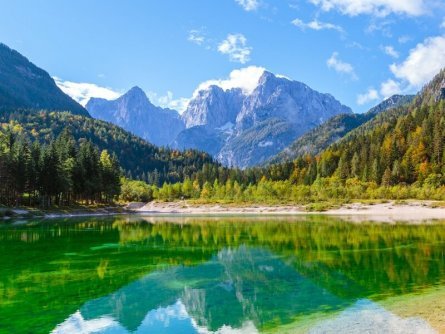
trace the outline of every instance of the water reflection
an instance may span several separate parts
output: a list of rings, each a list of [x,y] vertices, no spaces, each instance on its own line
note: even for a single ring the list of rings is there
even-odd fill
[[[214,332],[226,325],[236,328],[241,328],[248,322],[254,323],[256,327],[262,328],[269,323],[289,323],[297,316],[316,312],[337,310],[350,303],[342,300],[298,273],[292,267],[270,252],[260,249],[242,246],[235,250],[224,249],[208,262],[197,266],[180,266],[153,273],[105,297],[87,302],[79,310],[85,320],[97,319],[110,316],[131,332],[141,327],[147,314],[154,310],[170,310],[179,301],[186,312],[179,313],[189,315],[197,326]]]
[[[4,226],[0,228],[0,251],[11,256],[0,258],[0,332],[67,333],[251,333],[283,330],[289,332],[397,332],[433,332],[432,325],[419,317],[402,317],[382,307],[381,302],[393,296],[405,296],[444,286],[445,270],[445,231],[443,222],[424,225],[353,224],[330,218],[304,217],[297,220],[268,218],[263,220],[233,218],[216,220],[196,219],[188,220],[126,218],[80,219]]]
[[[55,329],[54,333],[68,333],[75,329],[78,332],[125,333],[254,333],[271,326],[292,324],[298,328],[298,320],[304,320],[304,315],[309,316],[314,313],[322,319],[333,313],[333,319],[323,320],[307,330],[311,333],[434,333],[434,329],[424,319],[414,318],[403,319],[368,300],[353,301],[340,298],[300,274],[278,257],[267,251],[260,249],[242,246],[237,249],[223,249],[208,263],[192,267],[177,267],[153,273],[105,297],[90,301],[83,305],[80,310]]]

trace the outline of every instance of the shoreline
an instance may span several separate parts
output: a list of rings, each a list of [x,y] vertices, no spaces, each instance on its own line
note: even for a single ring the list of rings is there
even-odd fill
[[[289,217],[296,216],[315,215],[332,216],[355,222],[369,221],[394,223],[395,222],[419,222],[435,220],[445,220],[445,207],[438,206],[442,202],[413,200],[400,203],[393,201],[382,203],[357,203],[344,204],[334,208],[330,207],[323,211],[311,210],[313,206],[291,205],[232,204],[202,204],[185,201],[137,203],[130,203],[124,207],[119,206],[104,208],[78,208],[59,210],[54,210],[49,212],[19,208],[3,208],[13,213],[13,216],[4,216],[3,220],[34,218],[51,219],[56,218],[101,217],[117,215],[168,216],[259,216],[285,216]]]
[[[305,206],[287,205],[244,205],[222,204],[200,204],[190,203],[186,201],[170,202],[151,202],[136,208],[131,209],[132,212],[143,215],[185,215],[189,216],[193,215],[204,216],[239,215],[245,216],[249,215],[292,216],[316,215],[333,216],[346,219],[352,221],[361,221],[396,222],[400,221],[419,222],[430,220],[445,220],[445,207],[433,207],[439,202],[431,201],[408,201],[402,204],[392,201],[385,203],[370,204],[358,203],[344,204],[337,208],[332,208],[322,211],[307,210]]]

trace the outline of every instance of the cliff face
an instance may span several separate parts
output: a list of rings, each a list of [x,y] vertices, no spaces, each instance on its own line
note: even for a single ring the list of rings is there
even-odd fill
[[[352,113],[351,109],[343,105],[330,95],[317,92],[303,83],[276,76],[269,72],[265,71],[258,81],[257,87],[249,94],[243,93],[241,89],[233,89],[225,90],[216,86],[212,86],[197,93],[182,116],[187,128],[179,134],[173,145],[179,148],[194,148],[206,151],[217,157],[219,161],[226,165],[244,168],[260,164],[281,151],[297,138],[335,115]],[[209,147],[210,142],[213,146]]]
[[[132,87],[127,93],[115,100],[110,101],[103,99],[93,98],[87,103],[86,107],[93,117],[116,124],[156,145],[164,146],[169,145],[175,139],[179,132],[185,128],[182,120],[177,112],[173,110],[160,108],[153,105],[149,100],[144,92],[138,87]]]

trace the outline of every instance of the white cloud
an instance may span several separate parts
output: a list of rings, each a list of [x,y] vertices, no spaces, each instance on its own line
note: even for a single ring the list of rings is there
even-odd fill
[[[367,92],[363,94],[359,94],[357,97],[357,104],[362,105],[370,103],[377,100],[385,100],[396,94],[403,94],[405,90],[401,88],[401,83],[392,79],[388,79],[380,85],[380,92],[373,88],[370,88]]]
[[[433,78],[445,65],[445,36],[437,36],[428,38],[411,50],[409,55],[401,64],[391,64],[390,69],[396,78],[406,81],[412,88],[419,88]]]
[[[398,94],[402,93],[402,90],[400,86],[400,83],[395,81],[391,79],[388,79],[388,80],[382,83],[380,89],[380,94],[384,97],[382,98],[386,99],[396,94]]]
[[[120,326],[118,322],[110,316],[104,316],[99,318],[91,319],[85,319],[79,310],[70,316],[63,322],[56,327],[50,334],[76,333],[91,333],[109,330]]]
[[[425,14],[427,11],[426,0],[308,0],[313,4],[321,7],[323,11],[337,10],[346,15],[353,16],[364,14],[379,16],[386,16],[392,13],[397,14],[404,14],[410,16],[417,16]]]
[[[254,89],[258,86],[258,82],[260,78],[263,74],[266,68],[254,66],[250,66],[240,69],[234,70],[230,73],[229,78],[225,79],[219,79],[206,81],[200,84],[192,96],[196,96],[199,91],[204,90],[208,88],[213,85],[219,86],[224,90],[235,88],[241,88],[244,94],[248,95],[252,93]]]
[[[323,22],[316,20],[314,20],[310,22],[305,22],[300,19],[296,18],[298,19],[294,19],[291,23],[297,27],[303,30],[308,29],[317,30],[315,31],[326,30],[335,30],[339,32],[344,32],[343,28],[337,25],[331,23]]]
[[[247,40],[245,36],[241,34],[229,34],[226,39],[221,42],[218,46],[218,51],[223,54],[229,55],[229,59],[234,62],[238,62],[244,64],[250,60],[250,56],[252,48],[247,46]]]
[[[390,46],[387,46],[383,47],[384,52],[388,55],[394,58],[399,58],[399,53],[393,48],[395,47],[388,45]]]
[[[391,38],[393,37],[392,26],[394,25],[394,21],[389,19],[384,19],[378,18],[380,19],[372,19],[370,25],[366,28],[365,32],[371,34],[376,32],[380,32],[384,37]]]
[[[202,45],[205,41],[206,40],[205,37],[201,31],[199,30],[194,29],[189,31],[188,40],[189,41],[193,43],[198,45]]]
[[[260,4],[258,0],[235,0],[238,4],[244,8],[244,10],[248,11],[252,11],[256,10],[259,6],[259,4]]]
[[[99,98],[103,98],[108,100],[112,100],[116,99],[122,95],[122,93],[113,90],[109,88],[101,87],[95,84],[87,83],[79,83],[68,81],[64,81],[60,78],[54,77],[54,79],[59,88],[64,92],[85,107],[90,98],[94,97]],[[173,92],[169,91],[164,95],[159,95],[156,93],[151,91],[146,94],[152,103],[159,106],[176,110],[181,113],[186,109],[190,99],[184,98],[174,98]]]
[[[65,93],[78,102],[82,105],[85,106],[91,97],[103,98],[110,100],[115,99],[122,95],[122,94],[113,90],[109,88],[102,87],[95,84],[89,83],[79,83],[68,81],[64,81],[57,77],[53,77],[58,87]]]
[[[389,79],[381,84],[379,93],[375,88],[370,88],[367,92],[363,94],[359,94],[357,97],[357,104],[362,105],[370,103],[377,100],[384,100],[389,98],[394,95],[404,93],[400,83],[392,79]]]
[[[338,58],[339,54],[336,52],[334,52],[331,57],[327,60],[327,66],[330,68],[334,69],[336,72],[346,74],[350,76],[352,80],[357,80],[358,78],[355,72],[354,68],[351,64],[344,62]]]
[[[164,95],[159,96],[157,93],[149,91],[147,94],[149,98],[154,104],[164,108],[174,109],[175,110],[182,114],[186,109],[190,100],[191,99],[180,97],[182,98],[174,98],[174,94],[170,91],[169,91]]]
[[[379,99],[380,97],[378,91],[373,88],[370,88],[367,92],[363,94],[359,94],[357,97],[357,104],[360,105],[368,104],[369,103]]]

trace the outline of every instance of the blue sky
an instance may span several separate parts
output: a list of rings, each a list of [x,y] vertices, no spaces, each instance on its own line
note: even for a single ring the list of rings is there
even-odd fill
[[[239,82],[249,82],[256,73],[254,65],[305,83],[317,90],[330,93],[357,112],[365,111],[390,94],[415,92],[445,65],[445,2],[441,0],[164,0],[134,0],[130,1],[104,0],[53,0],[0,0],[0,41],[17,50],[58,79],[59,84],[79,100],[85,101],[90,96],[114,97],[137,85],[144,89],[155,104],[182,108],[199,85],[209,80],[228,78],[232,71],[250,66],[250,70],[239,71],[235,79]]]

